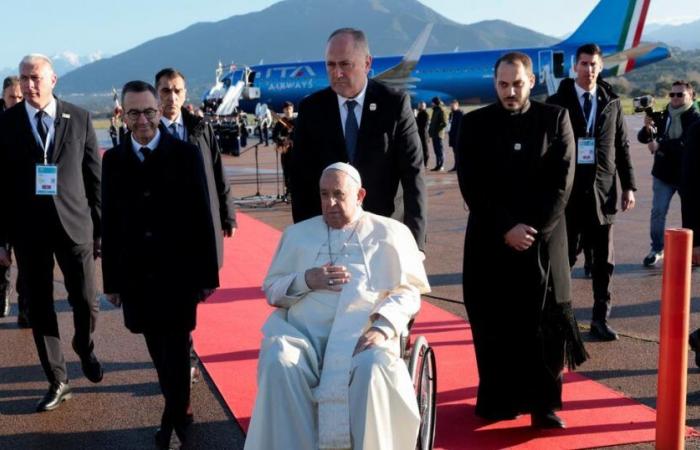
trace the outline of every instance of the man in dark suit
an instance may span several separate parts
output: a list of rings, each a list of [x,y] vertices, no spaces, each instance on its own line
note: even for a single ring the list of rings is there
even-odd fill
[[[459,101],[455,99],[451,103],[451,110],[449,115],[449,119],[450,127],[448,135],[448,142],[454,153],[455,163],[452,169],[450,169],[450,172],[456,172],[457,168],[457,142],[460,124],[463,116],[463,112],[461,111]]]
[[[428,166],[429,155],[427,139],[427,134],[429,119],[429,115],[427,111],[427,106],[425,102],[421,101],[418,105],[416,116],[416,122],[417,126],[422,149],[423,150],[424,168]]]
[[[397,219],[406,224],[413,234],[421,250],[425,243],[427,207],[422,150],[409,96],[391,89],[367,77],[372,61],[364,32],[345,27],[332,33],[327,44],[325,57],[330,87],[312,94],[301,102],[295,130],[291,177],[292,211],[295,222],[319,215],[321,211],[318,181],[323,169],[334,162],[349,162],[359,171],[369,194],[365,198],[363,206],[367,211]]]
[[[63,274],[69,302],[73,310],[75,330],[71,345],[80,358],[83,372],[91,382],[100,382],[103,375],[102,367],[94,354],[92,337],[99,309],[95,287],[94,257],[99,256],[101,223],[100,182],[100,158],[96,136],[88,112],[52,96],[57,78],[47,57],[35,54],[24,57],[20,64],[20,85],[25,100],[3,114],[0,121],[0,192],[4,192],[2,210],[9,212],[0,222],[0,265],[10,264],[5,244],[10,241],[14,247],[20,272],[25,276],[29,302],[29,313],[38,355],[51,388],[37,406],[38,411],[53,410],[71,396],[54,305],[53,292],[54,256]]]
[[[3,84],[2,97],[0,100],[0,114],[12,107],[23,99],[20,87],[19,78],[16,76],[9,76],[4,79]],[[9,315],[10,311],[10,296],[11,290],[10,267],[0,265],[0,317],[5,317]],[[28,323],[26,293],[20,286],[21,280],[18,273],[16,288],[17,286],[19,311],[18,318],[18,325],[25,328]],[[8,245],[8,254],[11,251]]]
[[[219,268],[223,267],[223,237],[233,237],[236,228],[235,207],[229,183],[225,175],[219,144],[214,133],[212,126],[201,118],[193,114],[183,107],[187,94],[184,74],[172,68],[165,68],[158,72],[155,77],[156,89],[162,109],[162,115],[160,125],[161,132],[169,133],[178,139],[188,142],[198,147],[202,155],[209,196],[209,201],[215,233]],[[191,353],[191,377],[193,382],[199,381],[198,359],[192,348]],[[198,264],[195,260],[190,264]]]
[[[615,174],[619,176],[622,192],[619,205],[623,212],[635,206],[635,179],[629,151],[629,142],[620,99],[612,90],[610,85],[597,78],[603,67],[601,49],[595,44],[587,44],[577,48],[575,70],[577,75],[576,80],[568,79],[562,81],[556,94],[549,98],[548,102],[568,109],[576,141],[576,173],[570,200],[566,210],[566,217],[570,266],[574,266],[584,238],[592,251],[592,280],[594,301],[591,324],[591,335],[600,340],[607,341],[616,340],[619,336],[607,323],[611,308],[610,284],[614,269],[613,224],[617,210],[618,192]]]
[[[159,130],[161,114],[153,86],[142,81],[131,81],[122,88],[122,102],[126,123],[131,131],[120,145],[105,152],[103,164],[103,270],[104,292],[110,302],[117,306],[122,305],[126,328],[135,333],[143,333],[157,373],[165,405],[156,439],[159,448],[168,448],[173,429],[184,444],[190,440],[189,432],[193,418],[190,407],[190,382],[189,337],[196,324],[196,304],[207,297],[218,285],[218,271],[216,243],[201,152],[194,146]]]

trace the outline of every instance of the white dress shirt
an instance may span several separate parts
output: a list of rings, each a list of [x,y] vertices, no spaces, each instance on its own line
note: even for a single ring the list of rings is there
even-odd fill
[[[31,105],[26,101],[24,102],[26,111],[32,128],[33,134],[37,142],[46,154],[49,146],[48,144],[53,141],[55,133],[55,123],[57,112],[57,104],[55,98],[52,98],[51,102],[43,109],[44,112],[43,121],[47,129],[47,136],[46,145],[42,142],[37,129],[36,115],[39,110]]]
[[[365,80],[365,84],[360,92],[356,97],[352,98],[347,98],[337,95],[339,106],[342,130],[345,135],[345,125],[348,113],[348,109],[344,102],[351,100],[355,100],[357,104],[354,109],[354,112],[357,120],[358,128],[359,129],[361,125],[362,112],[364,103],[367,85],[367,80]]]
[[[185,141],[187,138],[186,134],[186,130],[183,123],[182,114],[181,114],[173,121],[169,120],[169,119],[163,116],[161,117],[161,121],[170,133],[170,128],[171,124],[175,124],[177,128],[177,137],[181,140]]]
[[[597,108],[597,86],[594,86],[592,90],[590,91],[585,90],[576,83],[574,83],[575,88],[577,95],[578,100],[582,111],[584,111],[583,107],[584,105],[584,95],[587,91],[591,96],[591,123],[588,123],[589,117],[585,117],[587,124],[587,130],[590,130],[592,135],[595,125],[596,114]]]
[[[139,160],[143,162],[145,158],[143,154],[141,153],[140,149],[144,147],[148,147],[152,152],[156,149],[159,143],[160,139],[160,130],[156,128],[156,133],[153,139],[145,145],[138,143],[134,138],[132,132],[131,137],[132,147],[134,152],[139,159]]]

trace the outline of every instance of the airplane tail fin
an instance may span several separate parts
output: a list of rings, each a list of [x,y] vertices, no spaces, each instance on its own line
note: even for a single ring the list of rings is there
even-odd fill
[[[600,46],[615,46],[618,52],[635,47],[639,44],[647,14],[649,6],[651,0],[601,0],[575,32],[562,43],[575,46],[594,42]]]

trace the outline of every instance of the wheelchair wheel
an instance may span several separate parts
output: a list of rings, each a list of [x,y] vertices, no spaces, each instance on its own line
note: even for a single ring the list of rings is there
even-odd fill
[[[417,446],[417,450],[432,450],[434,441],[435,431],[436,405],[436,365],[434,353],[423,336],[419,336],[411,350],[411,356],[409,364],[409,370],[414,384],[421,421],[418,438]]]

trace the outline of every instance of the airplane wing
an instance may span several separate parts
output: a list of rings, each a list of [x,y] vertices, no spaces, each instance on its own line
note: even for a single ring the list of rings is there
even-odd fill
[[[646,43],[604,57],[603,59],[604,65],[610,67],[625,63],[630,60],[636,59],[645,55],[654,49],[663,45],[658,43]]]
[[[400,63],[374,76],[373,79],[380,81],[399,89],[406,90],[416,87],[411,84],[420,80],[410,76],[415,68],[422,54],[434,24],[429,22],[401,60]]]

